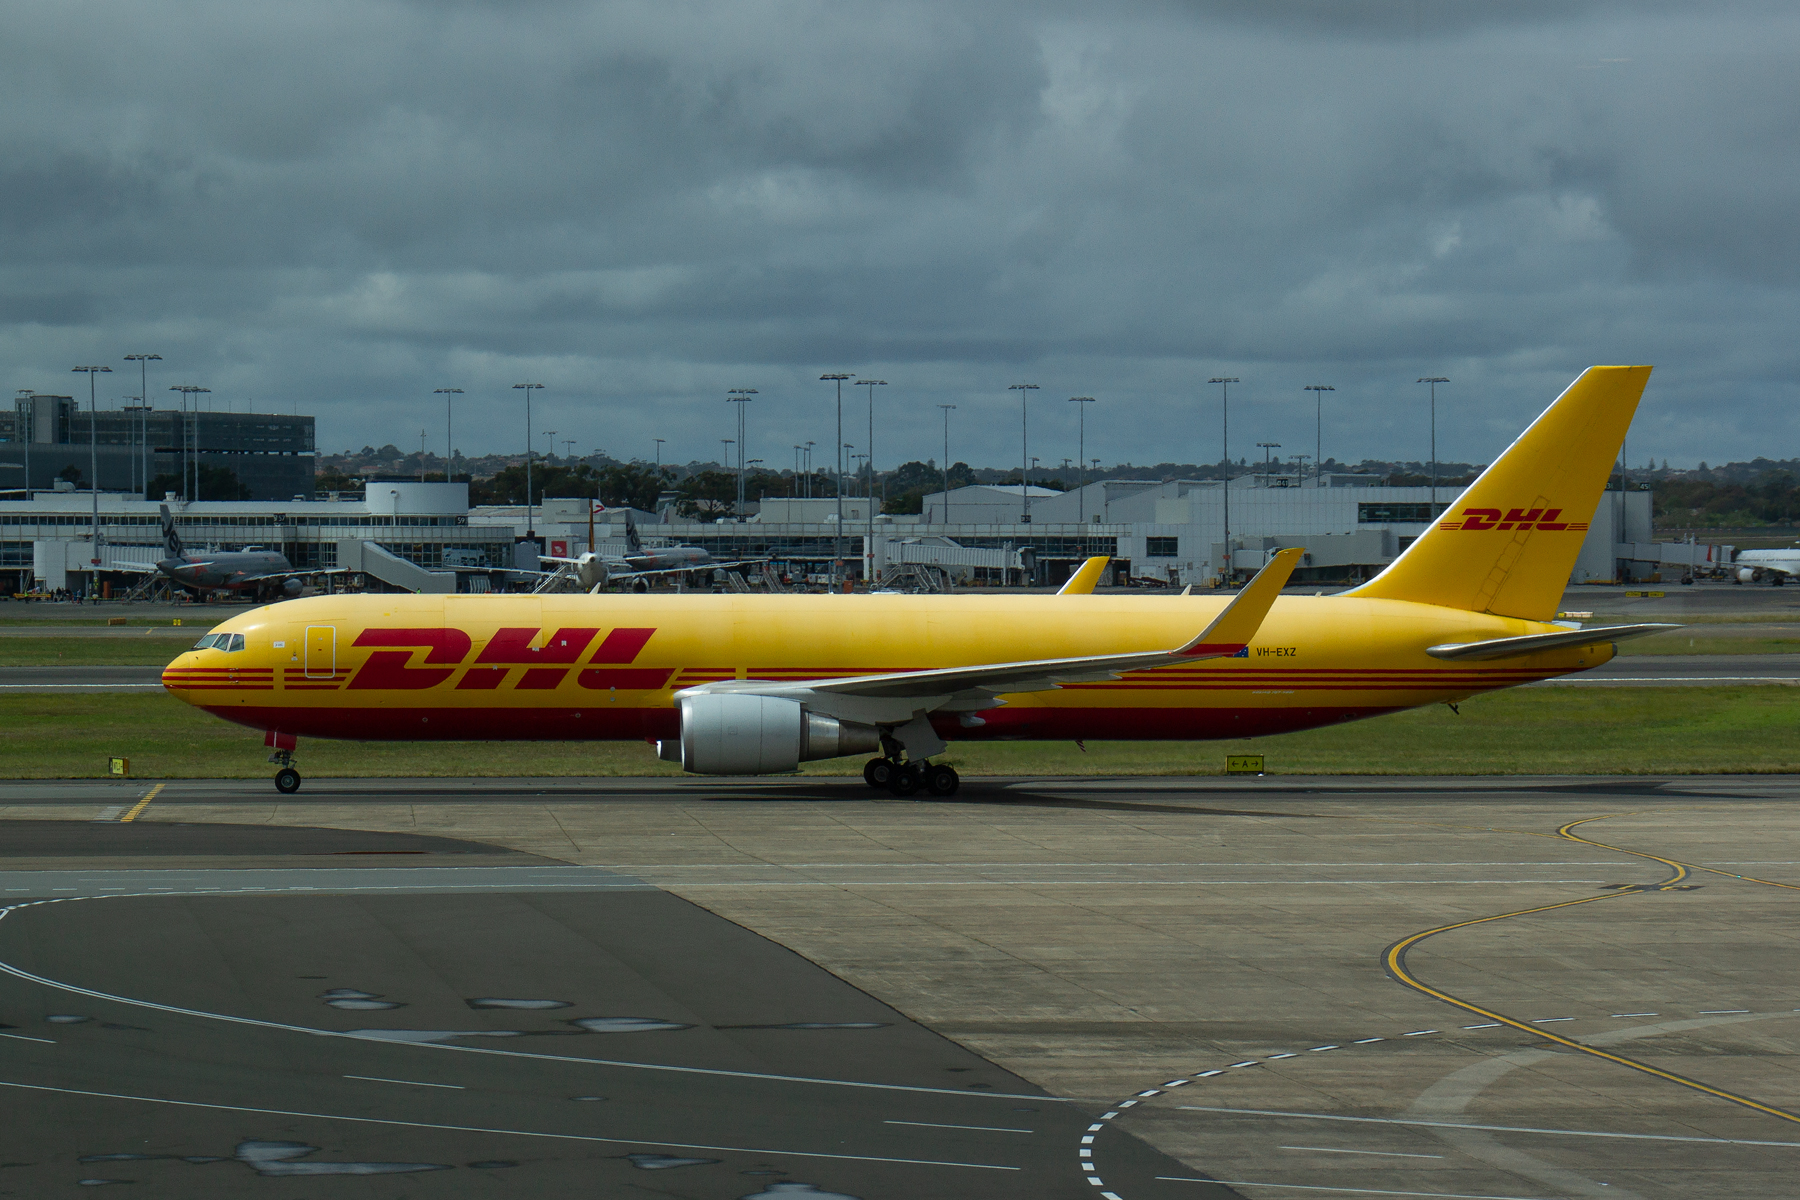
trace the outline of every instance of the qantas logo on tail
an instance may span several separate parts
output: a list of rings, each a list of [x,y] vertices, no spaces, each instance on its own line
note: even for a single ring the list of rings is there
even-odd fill
[[[1526,509],[1464,508],[1459,516],[1463,519],[1439,523],[1439,528],[1445,530],[1479,531],[1494,530],[1586,531],[1590,524],[1583,522],[1563,522],[1558,520],[1563,510],[1536,508]]]

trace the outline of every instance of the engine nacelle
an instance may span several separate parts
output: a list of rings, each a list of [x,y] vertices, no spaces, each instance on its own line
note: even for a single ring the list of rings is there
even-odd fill
[[[1759,573],[1755,568],[1743,567],[1738,569],[1736,574],[1738,583],[1751,583],[1757,580]]]
[[[680,698],[681,734],[679,741],[658,741],[658,756],[667,761],[679,761],[688,772],[723,775],[783,773],[795,769],[800,762],[877,751],[881,744],[875,727],[848,723],[805,711],[799,702],[783,698],[731,693],[709,693]]]
[[[302,581],[296,577],[290,577],[281,584],[281,592],[289,598],[298,598],[304,589]]]

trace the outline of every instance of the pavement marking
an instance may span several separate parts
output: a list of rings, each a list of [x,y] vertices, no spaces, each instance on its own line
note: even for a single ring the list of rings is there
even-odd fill
[[[1081,1103],[1080,1099],[1037,1093],[1007,1093],[786,1075],[772,1073],[571,1056],[434,1042],[381,1042],[385,1045],[404,1044],[412,1048],[634,1070],[640,1070],[921,1094],[950,1095],[966,1098],[1032,1100],[1045,1103]],[[375,1040],[352,1031],[330,1030],[187,1008],[100,991],[38,975],[1,960],[0,973],[72,994],[171,1014],[320,1037],[338,1037],[364,1041]],[[0,921],[21,910],[47,905],[97,899],[136,898],[143,894],[116,896],[63,897],[24,901],[0,907]],[[423,868],[419,870],[453,870],[458,868]],[[1128,1107],[1137,1101],[1131,1101],[1119,1107]]]
[[[1441,1193],[1431,1192],[1354,1188],[1272,1183],[1264,1181],[1227,1181],[1196,1178],[1157,1176],[1158,1181],[1172,1181],[1210,1183],[1228,1186],[1247,1186],[1271,1188],[1279,1190],[1297,1190],[1351,1194],[1444,1198],[1448,1200],[1549,1200],[1544,1197],[1499,1196],[1484,1194]]]
[[[899,1120],[884,1120],[883,1123],[889,1125],[914,1126],[936,1128],[1031,1134],[1037,1132],[1033,1130],[1005,1127],[995,1127]]]
[[[104,808],[96,816],[90,819],[94,822],[116,822],[124,809],[124,805],[115,805]]]
[[[1387,1157],[1396,1157],[1422,1159],[1442,1159],[1446,1156],[1425,1154],[1394,1152],[1378,1152],[1347,1149],[1282,1145],[1277,1148],[1287,1150]]]
[[[1461,1129],[1557,1136],[1704,1144],[1735,1145],[1800,1149],[1800,1142],[1722,1138],[1687,1135],[1668,1135],[1567,1129],[1544,1127],[1520,1127],[1417,1119],[1361,1117],[1336,1114],[1182,1105],[1179,1110],[1217,1113],[1231,1115],[1247,1115],[1351,1123],[1366,1123],[1415,1127]]]
[[[462,1085],[455,1085],[379,1077],[373,1077],[350,1074],[345,1074],[342,1078],[399,1084],[410,1086],[419,1086],[457,1090],[468,1090]]]
[[[0,1080],[0,1087],[191,1108],[349,1122],[389,1126],[623,1145],[638,1145],[747,1154],[758,1156],[787,1156],[894,1164],[1016,1171],[1023,1168],[1004,1165],[817,1152],[799,1150],[679,1143],[662,1141],[434,1123],[190,1101],[42,1085]]]
[[[118,819],[122,823],[134,821],[166,787],[166,783],[158,783],[145,795],[124,815]]]
[[[56,1044],[53,1039],[48,1039],[12,1033],[0,1033],[0,1037],[12,1038],[18,1040],[25,1040],[49,1044]]]

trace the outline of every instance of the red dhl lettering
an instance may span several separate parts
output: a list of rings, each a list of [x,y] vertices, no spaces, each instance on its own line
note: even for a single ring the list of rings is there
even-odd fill
[[[1441,523],[1439,527],[1448,531],[1520,530],[1533,529],[1546,531],[1585,530],[1586,524],[1573,524],[1556,520],[1564,510],[1534,508],[1528,509],[1466,508],[1460,513],[1462,520]]]
[[[421,690],[445,683],[467,657],[473,643],[464,631],[448,628],[416,628],[408,629],[365,629],[352,644],[377,648],[347,685],[351,689]],[[539,628],[509,627],[497,630],[456,685],[457,690],[489,690],[501,687],[514,667],[525,667],[514,687],[518,690],[549,690],[560,687],[600,630],[594,628],[559,628],[540,646],[531,645],[540,632]],[[576,677],[582,687],[592,689],[658,690],[668,681],[672,668],[621,668],[633,662],[654,633],[654,628],[618,628],[611,630],[594,651]],[[420,648],[427,651],[420,666],[409,665]]]

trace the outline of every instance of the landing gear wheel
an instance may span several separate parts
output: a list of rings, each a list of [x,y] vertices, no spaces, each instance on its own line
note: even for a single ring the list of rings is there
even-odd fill
[[[896,796],[905,797],[915,794],[921,786],[921,772],[915,764],[906,763],[894,766],[887,784],[889,791]]]
[[[889,786],[896,764],[886,758],[875,758],[866,763],[863,772],[866,783],[873,788],[881,789]]]
[[[952,768],[946,765],[934,765],[925,767],[923,774],[924,787],[934,796],[948,796],[954,794],[960,786],[959,774]]]
[[[298,772],[290,767],[286,767],[277,772],[275,779],[275,785],[280,793],[293,794],[299,790],[301,783],[301,778]]]

